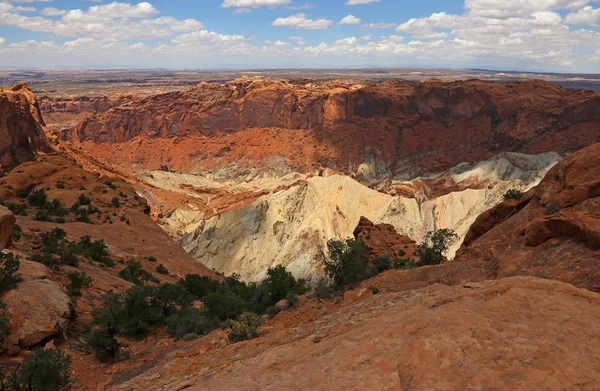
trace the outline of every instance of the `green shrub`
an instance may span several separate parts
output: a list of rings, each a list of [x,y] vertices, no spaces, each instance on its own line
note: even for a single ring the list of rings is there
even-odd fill
[[[523,196],[524,193],[521,191],[517,189],[510,189],[503,195],[503,199],[505,200],[509,200],[513,199],[516,200],[520,200]]]
[[[552,215],[558,213],[562,210],[562,208],[558,203],[552,202],[554,203],[551,203],[546,206],[545,213],[547,215]]]
[[[121,206],[120,201],[118,197],[113,197],[111,201],[112,206],[116,208],[120,207]]]
[[[368,264],[366,256],[366,247],[362,241],[354,239],[348,239],[343,241],[332,239],[327,242],[329,257],[325,261],[324,266],[326,274],[333,282],[336,286],[340,287],[369,278],[368,269]]]
[[[238,320],[236,321],[230,319],[223,323],[222,328],[225,330],[229,330],[228,339],[229,343],[234,343],[252,339],[258,337],[258,327],[264,323],[262,316],[252,313],[247,313],[240,316]]]
[[[12,241],[15,242],[15,243],[20,241],[22,236],[22,228],[20,225],[16,224],[13,226]]]
[[[262,283],[267,289],[270,296],[271,304],[274,304],[283,299],[290,293],[295,293],[296,295],[305,293],[307,290],[305,286],[297,281],[293,276],[284,266],[279,265],[273,268],[268,268],[267,273],[267,277]]]
[[[84,194],[80,194],[78,198],[78,202],[79,204],[84,206],[89,205],[91,205],[91,199]]]
[[[70,281],[69,285],[67,287],[68,294],[73,297],[80,297],[82,293],[82,288],[89,288],[92,281],[90,277],[84,272],[77,271],[73,271],[68,273],[68,277]]]
[[[6,336],[8,336],[10,332],[10,330],[8,326],[9,324],[9,318],[8,313],[6,310],[6,305],[4,302],[0,301],[0,352],[1,352],[3,344],[4,344]]]
[[[71,389],[72,381],[70,374],[70,359],[69,355],[53,347],[49,349],[37,349],[25,359],[17,369],[14,375],[6,383],[2,383],[2,389],[18,391],[66,391]]]
[[[0,251],[0,293],[6,290],[14,288],[21,279],[18,273],[20,266],[20,261],[19,257],[9,252],[5,253]]]
[[[185,308],[191,305],[194,299],[192,295],[180,284],[170,284],[166,283],[154,289],[151,305],[155,306],[164,318],[168,317],[176,313],[179,308]]]
[[[369,286],[368,289],[374,294],[379,294],[380,292],[380,291],[377,287],[373,286]]]
[[[140,262],[134,259],[130,259],[130,260],[126,262],[126,267],[119,272],[119,277],[125,280],[133,283],[137,285],[142,285],[147,282],[158,282],[158,279],[149,272],[144,269],[143,268]]]
[[[246,304],[243,298],[230,291],[226,291],[225,293],[211,293],[202,298],[203,303],[205,304],[207,314],[212,317],[216,317],[223,321],[227,319],[235,319],[245,310]]]
[[[415,268],[419,267],[419,264],[418,264],[409,258],[401,258],[403,259],[398,259],[394,260],[393,264],[393,268],[396,269],[400,269],[402,270]]]
[[[218,318],[211,317],[195,308],[189,307],[181,310],[167,318],[167,332],[176,339],[181,339],[191,334],[198,336],[205,335],[218,328],[220,324]]]
[[[56,188],[59,189],[65,189],[65,184],[60,182],[59,182],[57,183],[56,184]]]
[[[443,229],[428,233],[424,241],[420,244],[419,244],[415,253],[419,256],[419,262],[421,266],[430,265],[435,265],[440,264],[444,261],[445,257],[444,255],[448,248],[458,237],[452,230],[446,229]]]
[[[94,352],[96,358],[101,361],[118,359],[120,354],[121,346],[115,335],[112,335],[104,329],[100,329],[91,333],[87,339],[87,343]]]
[[[40,189],[34,191],[28,195],[27,199],[30,206],[40,207],[41,209],[45,205],[47,201],[47,197],[46,193],[44,189]]]
[[[169,273],[168,269],[162,264],[160,264],[156,267],[156,271],[157,273],[165,275]]]
[[[289,291],[285,298],[285,299],[287,303],[288,307],[296,307],[298,304],[299,300],[298,296],[295,292]]]
[[[328,299],[332,298],[340,292],[324,278],[320,278],[315,284],[313,288],[313,292],[314,296],[318,299]]]
[[[29,194],[30,193],[28,189],[24,188],[16,191],[16,196],[22,199],[24,199],[28,198]]]
[[[266,313],[270,318],[272,318],[282,311],[281,310],[278,306],[276,306],[274,305],[267,308]]]
[[[392,267],[391,261],[390,261],[389,257],[385,256],[379,256],[375,258],[374,258],[372,262],[373,267],[376,271],[378,273],[388,270],[390,270]]]
[[[27,204],[18,204],[10,203],[6,205],[7,207],[14,215],[19,216],[28,216],[27,209]]]
[[[105,183],[105,185],[106,185],[113,190],[116,190],[117,186],[112,183],[113,182],[107,181],[103,183]]]
[[[146,260],[150,262],[157,262],[157,258],[154,256],[148,256],[150,257],[145,257]]]
[[[195,274],[189,274],[191,275],[186,275],[185,279],[181,281],[181,283],[187,291],[191,293],[196,299],[201,299],[210,293],[217,292],[220,288],[220,283],[217,281],[206,276],[202,276]]]

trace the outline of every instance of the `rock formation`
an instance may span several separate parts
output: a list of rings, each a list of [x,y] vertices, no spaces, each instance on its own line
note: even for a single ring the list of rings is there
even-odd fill
[[[460,163],[485,160],[508,150],[534,154],[553,151],[559,153],[572,152],[597,141],[600,134],[598,129],[600,93],[566,90],[556,85],[540,81],[496,83],[473,80],[446,83],[433,81],[419,83],[397,82],[366,83],[331,81],[310,83],[258,78],[244,78],[221,84],[202,83],[189,91],[163,94],[131,100],[106,112],[93,115],[74,128],[65,138],[81,144],[95,156],[126,168],[156,169],[166,165],[177,171],[223,170],[236,177],[248,171],[265,172],[271,170],[308,172],[325,167],[370,178],[389,175],[410,178],[420,174],[444,171]]]
[[[271,330],[265,329],[260,339],[212,350],[201,342],[184,348],[169,358],[164,358],[153,368],[140,375],[133,371],[127,373],[133,379],[114,383],[109,389],[124,389],[249,390],[254,389],[271,390],[308,389],[346,390],[382,389],[399,390],[458,390],[482,388],[495,389],[568,389],[594,390],[598,384],[594,379],[600,360],[600,353],[593,347],[600,339],[600,331],[593,325],[600,321],[600,295],[559,282],[532,278],[515,277],[501,280],[450,287],[438,284],[415,291],[377,295],[324,315],[317,320],[298,327]]]
[[[386,257],[392,261],[396,259],[411,259],[416,249],[416,243],[408,237],[399,235],[391,224],[381,224],[375,225],[370,220],[365,217],[361,217],[358,224],[353,233],[353,236],[364,243],[368,251],[368,256],[369,262],[378,257]]]
[[[0,251],[11,245],[12,239],[13,229],[16,219],[14,215],[4,206],[0,206]]]
[[[352,237],[360,218],[364,216],[376,224],[389,224],[401,235],[407,236],[417,243],[421,242],[427,233],[436,229],[449,228],[457,232],[459,240],[454,243],[448,255],[452,257],[476,217],[499,202],[507,190],[514,187],[530,188],[540,180],[539,175],[554,164],[556,158],[551,155],[530,156],[520,155],[508,160],[504,158],[467,167],[460,166],[443,175],[453,183],[451,189],[465,182],[478,185],[461,191],[451,192],[431,200],[413,193],[411,198],[385,194],[368,188],[347,176],[312,177],[288,189],[262,196],[253,202],[202,221],[194,231],[184,236],[182,244],[186,250],[204,264],[226,274],[237,273],[247,280],[256,281],[263,279],[267,268],[280,264],[285,266],[298,277],[312,279],[321,275],[327,240],[334,238],[341,239]]]
[[[18,84],[10,89],[0,89],[0,170],[7,172],[19,164],[34,159],[37,151],[49,151],[49,146],[43,128],[44,124],[36,97],[25,84]]]

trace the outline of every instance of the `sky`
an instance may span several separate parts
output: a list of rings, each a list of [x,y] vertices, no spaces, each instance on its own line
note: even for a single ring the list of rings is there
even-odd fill
[[[147,2],[129,2],[94,0],[0,0],[0,69],[135,68],[214,69],[235,68],[332,68],[401,66],[405,67],[476,68],[559,72],[600,73],[600,0],[151,0]]]

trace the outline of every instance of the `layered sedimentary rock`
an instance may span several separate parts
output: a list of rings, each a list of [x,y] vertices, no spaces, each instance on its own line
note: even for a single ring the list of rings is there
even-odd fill
[[[183,172],[221,170],[230,177],[271,170],[309,172],[314,169],[326,167],[368,178],[388,175],[406,177],[443,171],[463,162],[482,161],[507,150],[535,154],[552,151],[560,153],[575,151],[596,141],[600,135],[599,93],[569,90],[541,81],[497,83],[474,80],[446,83],[435,81],[416,83],[394,81],[378,83],[335,81],[312,83],[256,78],[245,78],[222,84],[203,83],[188,91],[169,93],[131,100],[104,113],[92,115],[63,137],[82,145],[95,156],[129,169],[154,169],[164,166]]]
[[[555,164],[555,155],[528,156],[520,155],[494,160],[501,163],[484,162],[468,169],[458,168],[446,174],[455,184],[464,181],[487,184],[477,188],[454,192],[432,199],[413,197],[394,196],[373,190],[346,176],[337,175],[310,178],[288,189],[262,196],[252,203],[202,221],[194,231],[184,236],[182,246],[206,266],[228,274],[239,273],[243,279],[257,281],[264,278],[267,267],[283,264],[298,277],[312,279],[321,275],[327,240],[334,238],[341,239],[352,237],[362,215],[376,224],[390,224],[398,233],[420,243],[427,233],[436,229],[449,228],[456,231],[459,236],[447,255],[452,258],[470,226],[478,215],[500,202],[505,192],[514,187],[526,189],[536,184],[540,179],[539,175]]]
[[[37,151],[48,151],[49,147],[43,127],[44,123],[39,110],[39,105],[35,96],[24,83],[16,85],[10,89],[0,89],[0,169],[5,172],[10,170],[19,164],[34,159]]]

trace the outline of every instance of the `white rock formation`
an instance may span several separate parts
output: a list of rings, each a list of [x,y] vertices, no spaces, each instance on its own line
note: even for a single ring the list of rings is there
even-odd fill
[[[398,232],[420,242],[429,231],[442,228],[450,228],[458,233],[460,240],[455,243],[448,255],[452,258],[470,227],[478,215],[497,204],[508,189],[516,187],[525,190],[537,184],[547,170],[560,159],[555,153],[534,156],[507,154],[489,161],[470,166],[461,165],[448,173],[457,183],[467,179],[471,181],[476,177],[478,182],[488,181],[488,186],[477,190],[470,189],[445,195],[436,199],[419,202],[411,198],[396,197],[373,190],[346,176],[313,177],[298,185],[283,191],[263,196],[250,204],[203,221],[193,232],[185,236],[182,241],[183,247],[205,265],[227,274],[238,273],[245,281],[259,281],[264,278],[267,268],[280,264],[286,266],[296,277],[311,279],[321,274],[327,239],[351,237],[360,217],[364,216],[375,223],[391,223]]]

